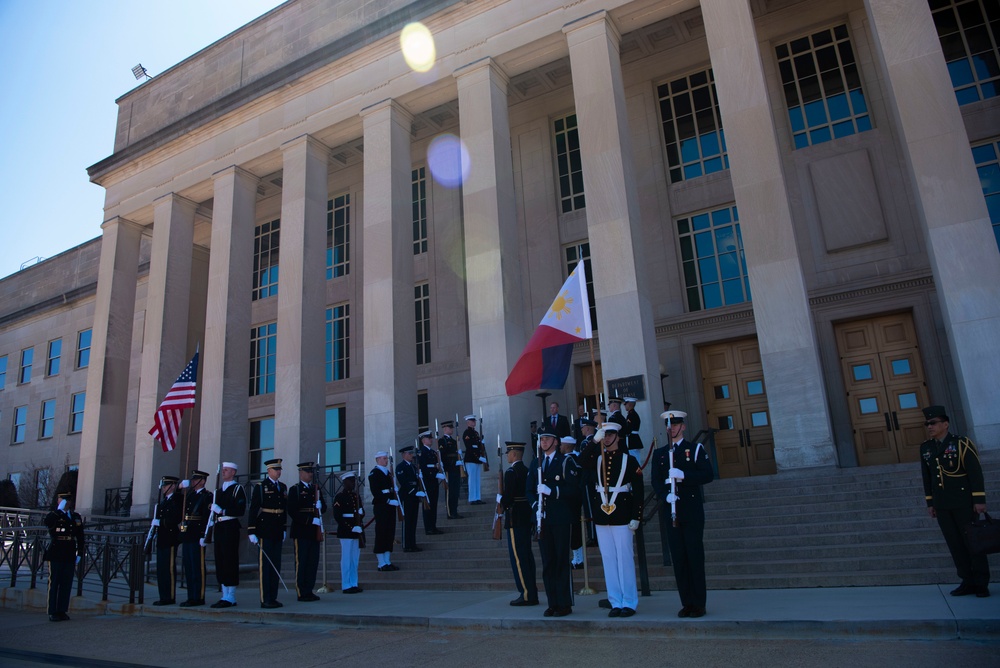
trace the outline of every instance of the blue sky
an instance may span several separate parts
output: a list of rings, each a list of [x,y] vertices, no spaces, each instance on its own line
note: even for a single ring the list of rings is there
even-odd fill
[[[104,190],[89,182],[85,168],[112,154],[117,113],[116,99],[138,85],[130,69],[140,62],[153,77],[278,5],[280,0],[154,0],[148,3],[121,0],[0,0],[0,128],[3,159],[0,163],[0,228],[3,232],[0,248],[0,278],[18,271],[22,263],[38,256],[49,258],[101,234]]]

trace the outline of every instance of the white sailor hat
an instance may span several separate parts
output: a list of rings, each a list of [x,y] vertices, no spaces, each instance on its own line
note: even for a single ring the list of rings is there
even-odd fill
[[[575,446],[577,443],[576,439],[570,436],[565,436],[560,439],[562,444],[570,444]]]
[[[464,419],[467,421],[473,420],[477,420],[478,418],[475,414],[465,415]]]
[[[601,427],[605,432],[609,431],[613,431],[618,432],[621,428],[621,424],[614,422],[606,422],[601,425]]]
[[[430,430],[426,430],[424,431],[419,433],[419,438],[433,438],[433,434]]]
[[[382,450],[375,452],[375,457],[376,459],[380,457],[389,457],[389,452]]]
[[[234,470],[238,470],[238,467],[236,463],[230,462],[222,462],[221,467],[224,468],[229,468]]]
[[[355,478],[357,474],[353,471],[347,471],[340,476],[341,480],[344,481],[351,478]]]
[[[637,398],[629,396],[625,396],[624,398],[623,396],[623,402],[626,403],[633,403],[633,404],[637,402]]]
[[[687,417],[687,413],[682,411],[672,410],[668,410],[660,414],[660,417],[665,420],[668,420],[675,424],[683,423],[685,418]]]

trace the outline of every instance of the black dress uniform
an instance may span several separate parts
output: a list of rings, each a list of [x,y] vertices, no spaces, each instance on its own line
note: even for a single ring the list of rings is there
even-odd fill
[[[397,508],[389,502],[396,499],[392,474],[388,468],[376,465],[370,472],[368,476],[368,488],[372,498],[372,506],[375,523],[375,535],[373,543],[373,551],[380,559],[379,570],[399,570],[389,562],[389,556],[393,548],[397,515]]]
[[[458,509],[459,495],[461,484],[461,467],[459,463],[460,457],[457,441],[451,436],[445,433],[438,441],[439,450],[444,471],[447,478],[447,517],[452,520],[459,517]],[[451,426],[451,422],[446,422],[441,426]]]
[[[175,603],[176,593],[176,557],[177,547],[180,543],[179,526],[182,520],[182,496],[175,491],[159,502],[155,512],[155,519],[159,521],[156,534],[156,548],[157,564],[156,573],[159,598],[153,605],[169,605]],[[164,478],[164,484],[175,484],[180,481],[175,477]]]
[[[641,420],[638,413],[634,409],[621,412],[625,420],[625,424],[622,431],[625,435],[624,441],[626,446],[626,449],[630,451],[643,449],[644,445],[639,432],[641,424]]]
[[[333,512],[337,525],[337,536],[341,545],[341,582],[342,592],[348,594],[359,593],[363,591],[358,585],[358,568],[360,548],[364,545],[364,508],[359,494],[354,491],[354,482],[347,483],[345,478],[345,485],[335,497],[333,503]],[[356,477],[352,471],[345,476]]]
[[[986,555],[971,555],[964,540],[963,529],[974,517],[973,505],[986,503],[983,471],[976,447],[969,439],[950,433],[941,441],[930,439],[921,444],[920,455],[923,484],[927,506],[932,507],[956,567],[962,585],[951,594],[960,595],[975,593],[980,596],[988,596],[989,564]],[[923,409],[928,420],[935,418],[947,420],[943,407],[936,406]]]
[[[314,592],[320,553],[320,544],[319,533],[323,529],[312,521],[326,512],[326,504],[321,488],[316,485],[315,480],[311,483],[299,482],[288,489],[287,512],[291,522],[290,535],[294,542],[296,573],[296,593],[299,601],[314,601],[320,599]],[[298,464],[299,470],[312,470],[316,465],[312,462]],[[317,495],[321,507],[318,514],[316,507]]]
[[[181,603],[181,607],[191,607],[205,605],[205,534],[211,511],[211,495],[202,488],[196,491],[188,491],[182,498],[184,505],[184,516],[180,526],[179,538],[182,545],[182,556],[187,593],[187,600]],[[194,470],[191,475],[191,484],[200,479],[207,479],[208,473]]]
[[[283,606],[277,599],[281,561],[281,550],[287,523],[287,486],[278,480],[267,477],[254,486],[251,495],[247,534],[256,537],[260,549],[258,559],[261,607],[268,608],[275,608]],[[281,460],[271,460],[266,464],[270,468],[281,468]]]
[[[424,527],[426,535],[434,535],[442,533],[437,528],[436,523],[439,494],[439,480],[435,477],[439,473],[437,451],[423,443],[423,439],[432,437],[431,432],[424,432],[420,439],[420,445],[416,451],[416,460],[419,472],[422,477],[423,487],[427,495],[428,507],[423,510]]]
[[[535,526],[535,520],[530,503],[527,498],[527,485],[528,469],[522,460],[518,458],[504,473],[504,485],[501,503],[504,510],[504,528],[508,537],[508,552],[516,586],[520,596],[509,604],[516,606],[526,606],[539,604],[536,577],[536,569],[531,542],[532,531]],[[524,444],[507,442],[508,451],[524,451]]]
[[[213,517],[214,550],[218,583],[223,587],[223,599],[212,606],[219,608],[235,606],[235,589],[239,584],[239,544],[241,528],[240,520],[247,512],[247,496],[243,486],[233,480],[222,484],[215,494],[213,503],[223,510]]]
[[[542,502],[543,514],[539,544],[543,570],[543,580],[549,607],[546,611],[546,616],[561,616],[570,613],[573,601],[570,555],[571,524],[579,521],[579,515],[574,516],[574,509],[578,507],[581,491],[581,474],[576,462],[556,451],[550,459],[544,454],[532,464],[527,481],[527,497],[534,507]],[[539,467],[542,471],[542,482],[550,488],[551,494],[540,498],[537,491]],[[548,435],[540,429],[539,436]]]
[[[50,534],[50,544],[45,553],[45,560],[49,561],[48,603],[47,608],[50,621],[65,621],[70,619],[67,614],[73,586],[73,577],[77,561],[85,555],[84,529],[82,517],[67,507],[62,510],[53,510],[46,516],[44,522]],[[59,495],[64,499],[70,495]]]
[[[470,426],[463,432],[464,454],[464,460],[466,467],[469,501],[470,505],[479,505],[483,503],[481,499],[481,476],[483,471],[488,470],[488,460],[486,448],[479,433],[475,428]],[[475,418],[471,414],[468,418]],[[467,418],[467,422],[472,421]]]
[[[678,592],[684,609],[689,611],[683,616],[700,616],[704,614],[707,596],[705,573],[705,555],[703,541],[705,518],[702,486],[714,480],[712,465],[704,446],[682,439],[673,446],[674,456],[674,467],[684,472],[685,478],[676,483],[676,510],[678,526],[674,527],[671,522],[667,522],[667,535]],[[652,484],[658,496],[665,501],[670,489],[667,479],[670,468],[669,457],[671,446],[665,446],[654,450],[652,466]],[[664,504],[664,511],[669,513],[669,505]]]
[[[416,525],[422,499],[416,495],[421,491],[418,476],[418,470],[416,461],[410,462],[404,459],[396,466],[396,476],[399,488],[398,493],[403,506],[404,515],[403,522],[403,552],[414,552],[421,551],[416,544]],[[400,450],[400,453],[411,452],[416,448],[409,446]]]

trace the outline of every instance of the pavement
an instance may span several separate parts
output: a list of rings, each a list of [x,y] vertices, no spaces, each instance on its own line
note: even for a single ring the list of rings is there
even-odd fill
[[[155,586],[146,585],[144,606],[113,599],[102,603],[96,593],[72,598],[70,616],[118,615],[168,619],[263,624],[308,624],[350,629],[384,629],[503,633],[522,635],[684,638],[826,639],[961,640],[1000,641],[1000,592],[988,598],[949,596],[954,585],[738,590],[708,591],[707,616],[697,619],[677,618],[680,603],[675,591],[657,591],[640,599],[635,617],[611,619],[598,605],[601,594],[577,596],[572,615],[561,618],[543,618],[544,592],[541,605],[533,607],[510,607],[516,592],[367,590],[360,594],[322,593],[318,602],[298,602],[294,592],[280,592],[281,609],[260,609],[257,588],[250,583],[237,590],[237,607],[222,609],[150,605],[157,597]],[[23,586],[0,590],[0,608],[44,612],[46,591],[44,585],[32,591]],[[206,597],[209,604],[219,599],[211,590]],[[178,590],[178,600],[184,599],[184,590]]]

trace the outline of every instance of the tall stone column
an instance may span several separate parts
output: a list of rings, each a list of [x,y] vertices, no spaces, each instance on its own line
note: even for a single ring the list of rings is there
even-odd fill
[[[701,6],[726,134],[731,170],[731,177],[739,213],[759,344],[775,442],[775,458],[779,469],[819,466],[836,464],[828,404],[805,282],[796,244],[781,159],[751,12],[747,0],[702,0]]]
[[[985,447],[995,446],[1000,437],[1000,403],[996,399],[996,380],[1000,375],[1000,358],[995,350],[1000,325],[1000,259],[970,147],[970,143],[947,69],[929,8],[926,2],[908,3],[881,0],[865,0],[876,49],[876,57],[883,74],[891,110],[899,132],[936,285],[965,418],[960,427]]]
[[[116,216],[102,223],[102,244],[92,332],[91,360],[88,370],[76,507],[84,515],[104,513],[104,497],[106,488],[123,486],[122,463],[133,326],[135,315],[135,299],[142,226]]]
[[[581,149],[588,230],[596,305],[602,331],[601,361],[604,380],[642,375],[647,399],[635,405],[643,426],[643,441],[648,444],[661,428],[662,389],[659,380],[659,362],[642,246],[643,235],[619,53],[620,34],[607,12],[601,11],[567,25],[563,29],[568,41]]]
[[[214,471],[221,461],[232,461],[238,465],[240,474],[248,473],[249,427],[248,423],[252,273],[257,177],[235,165],[213,174],[214,188],[211,246],[209,260],[205,336],[201,361],[201,409],[198,465],[201,470]]]
[[[189,433],[188,422],[194,418],[190,411],[186,412],[176,452],[164,453],[160,444],[147,433],[159,404],[188,361],[187,339],[191,269],[192,265],[194,216],[198,204],[172,192],[154,201],[154,225],[147,288],[146,311],[141,367],[134,465],[132,514],[141,517],[147,514],[150,504],[155,502],[158,479],[164,474],[179,474],[187,478],[189,471],[183,470]],[[198,461],[192,455],[188,464]]]
[[[468,153],[468,175],[462,188],[470,356],[471,410],[477,413],[482,409],[488,442],[495,429],[505,440],[523,434],[531,416],[535,398],[528,394],[512,397],[506,396],[505,381],[526,344],[526,326],[521,291],[521,267],[518,262],[519,246],[508,111],[508,77],[489,57],[459,68],[454,75],[457,80],[460,116],[460,134]],[[465,423],[456,426],[460,432]]]
[[[412,116],[395,101],[385,100],[362,110],[364,133],[363,297],[364,411],[365,462],[369,468],[373,465],[375,452],[384,449],[395,452],[400,443],[414,442],[417,424],[414,282],[411,221],[411,158],[410,149]]]
[[[278,296],[275,402],[275,456],[293,465],[305,459],[312,460],[323,448],[325,440],[325,388],[324,359],[326,273],[325,267],[328,155],[327,146],[305,134],[282,145],[283,173],[281,216],[280,273]]]

